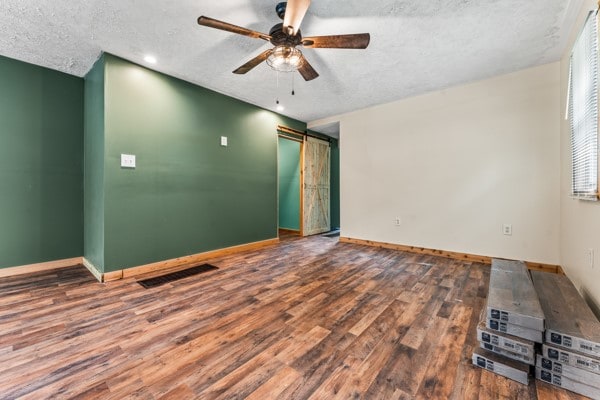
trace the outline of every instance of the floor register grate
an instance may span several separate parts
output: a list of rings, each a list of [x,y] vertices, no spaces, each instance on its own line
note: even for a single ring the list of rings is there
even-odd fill
[[[188,277],[207,272],[218,270],[218,267],[208,264],[204,264],[197,266],[178,271],[155,277],[137,281],[140,285],[147,289],[156,287],[171,282]]]

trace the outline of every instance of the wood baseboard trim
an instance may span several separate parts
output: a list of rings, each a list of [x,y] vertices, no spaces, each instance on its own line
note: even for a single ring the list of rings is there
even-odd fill
[[[527,266],[529,270],[536,270],[540,271],[553,273],[561,275],[565,275],[560,265],[547,264],[527,261],[524,261]]]
[[[6,277],[51,270],[75,266],[83,263],[83,257],[75,257],[73,258],[65,259],[46,262],[24,265],[0,269],[0,277]]]
[[[340,237],[339,242],[370,246],[419,254],[436,256],[459,260],[486,264],[490,264],[493,257],[463,253],[412,246],[367,240],[344,237]],[[533,262],[525,261],[527,267],[531,270],[536,270],[560,274],[564,274],[564,272],[560,266],[556,265]]]
[[[123,271],[125,270],[119,270],[117,271],[113,271],[104,273],[103,276],[103,281],[105,282],[109,282],[118,280],[123,279]]]
[[[287,234],[291,234],[300,235],[301,233],[301,231],[300,230],[296,230],[284,228],[280,228],[277,230],[281,233]]]
[[[99,282],[103,282],[103,273],[99,271],[99,269],[95,266],[88,260],[84,257],[82,257],[82,263]]]
[[[261,241],[228,247],[171,259],[134,267],[116,271],[107,272],[103,274],[103,281],[108,282],[150,273],[163,270],[170,270],[175,271],[178,267],[203,261],[210,259],[229,255],[245,251],[255,250],[279,243],[279,238],[274,238]]]

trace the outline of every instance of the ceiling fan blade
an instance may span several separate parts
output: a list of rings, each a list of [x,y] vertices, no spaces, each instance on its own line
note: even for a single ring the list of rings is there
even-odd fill
[[[233,73],[238,74],[245,74],[258,65],[262,62],[266,60],[273,50],[272,49],[268,49],[235,70],[234,69]]]
[[[302,21],[311,2],[311,0],[288,0],[287,2],[283,25],[284,32],[289,34],[293,36],[297,34],[300,27]]]
[[[272,38],[270,35],[255,31],[235,25],[204,16],[200,16],[198,19],[198,24],[201,25],[230,32],[238,34],[255,38],[259,38],[268,41]]]
[[[302,57],[301,64],[299,68],[298,69],[299,73],[301,74],[305,81],[309,81],[314,79],[318,77],[319,75],[306,59],[303,55]]]
[[[353,49],[365,49],[369,45],[370,39],[370,33],[361,33],[359,34],[336,35],[326,36],[305,37],[302,41],[303,46],[309,48],[330,48]]]

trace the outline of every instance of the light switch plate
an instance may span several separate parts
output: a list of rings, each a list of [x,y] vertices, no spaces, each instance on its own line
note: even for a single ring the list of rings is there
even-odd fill
[[[221,146],[228,146],[228,138],[225,136],[221,136]]]
[[[136,157],[135,155],[125,154],[121,154],[121,167],[126,168],[135,168],[136,166]]]

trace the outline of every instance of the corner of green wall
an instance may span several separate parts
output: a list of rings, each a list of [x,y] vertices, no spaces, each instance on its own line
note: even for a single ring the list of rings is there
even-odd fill
[[[100,272],[104,272],[104,194],[105,120],[105,58],[103,54],[97,61],[85,77],[85,90],[84,113],[85,128],[84,133],[84,226],[83,230],[84,244],[83,254],[87,261],[94,265]]]

